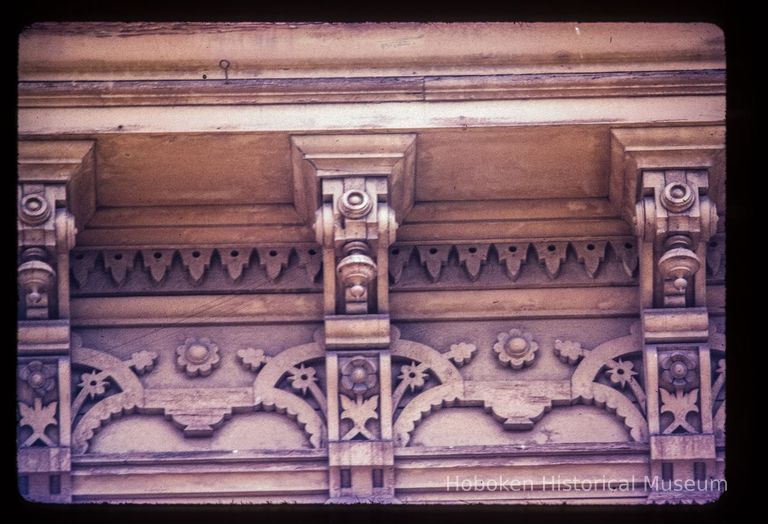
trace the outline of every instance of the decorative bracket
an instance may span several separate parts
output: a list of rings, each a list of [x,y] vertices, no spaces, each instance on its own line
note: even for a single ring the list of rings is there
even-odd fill
[[[325,342],[329,348],[360,347],[385,347],[389,344],[388,255],[389,246],[394,242],[398,224],[414,204],[415,134],[370,134],[365,135],[325,135],[292,137],[294,196],[297,210],[314,229],[323,252],[326,327]]]
[[[640,273],[645,307],[684,307],[694,305],[701,306],[705,305],[705,266],[707,241],[715,233],[718,219],[715,206],[707,196],[708,186],[707,172],[703,170],[644,171],[642,179],[643,198],[636,204],[635,231],[641,241],[641,258],[645,268],[654,270]],[[697,285],[691,285],[695,279],[699,281]],[[653,280],[646,282],[644,278]]]
[[[623,171],[624,187],[622,209],[625,218],[632,220],[639,240],[640,289],[642,320],[644,381],[646,385],[647,401],[646,407],[651,454],[651,473],[661,480],[703,480],[716,475],[716,461],[713,410],[709,322],[706,306],[706,268],[708,241],[717,231],[718,209],[724,211],[724,130],[721,126],[627,130],[613,130],[613,171]]]
[[[365,500],[394,501],[394,467],[389,302],[389,257],[398,224],[414,205],[415,134],[362,134],[355,135],[292,136],[294,195],[296,208],[307,224],[313,226],[323,253],[323,269],[325,328],[322,337],[326,352],[327,410],[330,480],[329,501]]]
[[[71,502],[71,454],[70,393],[69,259],[78,227],[82,228],[95,209],[94,162],[93,141],[20,141],[18,151],[17,219],[18,239],[17,249],[19,294],[17,363],[20,369],[18,382],[19,418],[18,458],[20,491],[29,500],[45,502]]]

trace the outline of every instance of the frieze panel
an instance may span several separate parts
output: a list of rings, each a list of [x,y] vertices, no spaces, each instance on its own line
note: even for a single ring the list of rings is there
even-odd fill
[[[253,411],[277,411],[296,421],[306,434],[313,448],[324,447],[326,440],[324,377],[313,362],[322,360],[324,349],[316,342],[290,347],[270,357],[251,347],[238,350],[221,348],[210,338],[189,337],[178,348],[163,348],[156,344],[147,344],[158,351],[141,350],[133,353],[126,359],[84,346],[80,335],[73,335],[72,366],[77,372],[73,378],[72,427],[72,444],[74,454],[86,453],[91,439],[100,428],[114,418],[136,413],[148,415],[163,415],[188,438],[208,438],[228,420],[238,413]],[[249,387],[221,387],[207,382],[207,377],[214,368],[213,362],[225,360],[236,362],[251,378]],[[155,364],[168,357],[175,357],[175,368],[190,381],[185,387],[149,386],[139,376],[161,370]],[[43,427],[57,423],[41,418],[48,415],[47,409],[56,410],[55,402],[30,414],[29,422],[21,421],[19,426]]]
[[[529,321],[524,325],[506,322],[470,322],[449,328],[429,344],[403,338],[398,328],[391,328],[391,363],[387,370],[392,389],[381,389],[385,362],[376,351],[343,351],[334,357],[338,400],[334,400],[340,441],[381,440],[383,416],[390,414],[394,445],[408,446],[414,429],[434,411],[452,407],[482,407],[507,431],[529,431],[552,409],[578,404],[597,405],[623,422],[632,441],[648,442],[647,391],[642,369],[642,342],[637,323],[618,319],[601,335],[573,336],[590,330],[590,321]],[[130,414],[163,415],[187,438],[208,438],[238,413],[275,410],[296,421],[315,449],[326,445],[328,411],[326,349],[322,343],[322,331],[300,330],[313,341],[278,349],[259,347],[268,331],[255,335],[246,328],[210,328],[210,336],[200,336],[206,329],[169,328],[170,334],[153,339],[145,333],[132,333],[126,343],[113,345],[112,353],[84,346],[79,334],[74,336],[72,355],[72,436],[74,453],[84,453],[97,430],[114,418]],[[693,392],[698,390],[683,365],[694,366],[683,349],[677,348],[660,357],[661,409],[668,433],[701,431],[694,416],[699,409]],[[20,428],[30,427],[29,444],[54,442],[49,429],[57,423],[46,415],[56,400],[26,402]],[[713,327],[713,417],[724,420],[724,339]],[[33,361],[19,372],[29,390],[44,392],[50,379],[44,363]],[[428,326],[411,325],[408,331],[421,339],[434,333]],[[88,333],[89,345],[105,338],[105,329]],[[382,411],[384,394],[391,409]],[[179,339],[179,331],[187,331],[187,337]],[[233,330],[239,335],[219,336]]]

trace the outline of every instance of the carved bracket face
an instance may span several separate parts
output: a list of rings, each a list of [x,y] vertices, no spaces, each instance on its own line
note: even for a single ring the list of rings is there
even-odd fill
[[[706,171],[687,171],[669,170],[644,172],[642,181],[644,196],[636,206],[635,227],[637,235],[643,242],[646,258],[653,263],[653,274],[641,275],[646,279],[653,278],[654,302],[660,307],[685,307],[702,301],[702,297],[695,297],[694,286],[690,285],[697,274],[701,275],[700,280],[704,279],[705,257],[700,253],[706,250],[709,238],[715,233],[718,219],[715,207],[706,194],[708,190],[708,179]]]
[[[643,308],[660,307],[683,307],[704,305],[706,288],[704,270],[708,239],[717,232],[718,213],[725,210],[724,187],[724,128],[720,126],[697,126],[676,128],[612,129],[612,174],[609,193],[612,201],[619,203],[623,217],[634,224],[636,234],[641,239],[641,302]]]
[[[387,203],[400,220],[407,215],[414,203],[416,134],[357,134],[352,135],[307,135],[291,137],[293,170],[294,202],[297,210],[309,226],[314,223],[316,210],[326,201],[321,188],[321,178],[357,176],[387,178]],[[350,208],[365,208],[367,204],[350,202]],[[372,198],[371,205],[377,204]]]
[[[398,224],[414,204],[415,134],[372,134],[367,135],[324,135],[292,137],[294,200],[298,212],[315,230],[318,243],[322,246],[324,273],[324,309],[327,317],[333,317],[334,327],[338,328],[340,323],[355,323],[353,316],[383,315],[388,324],[389,299],[389,247],[394,241]],[[378,337],[361,343],[359,331],[351,324],[348,329],[342,326],[341,331],[352,333],[358,347],[383,347],[389,340]],[[344,347],[350,344],[336,338],[325,340],[329,347]]]
[[[69,301],[68,286],[69,264],[68,253],[75,245],[76,224],[83,225],[95,208],[93,178],[93,141],[20,141],[19,146],[17,200],[18,255],[18,281],[21,300],[19,315],[21,319],[36,320],[67,318]]]

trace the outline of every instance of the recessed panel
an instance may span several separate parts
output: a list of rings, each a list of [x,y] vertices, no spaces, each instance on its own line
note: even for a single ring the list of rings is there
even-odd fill
[[[98,206],[198,205],[267,203],[292,203],[292,187],[288,136],[284,134],[221,134],[217,135],[156,135],[100,137],[97,142]]]
[[[608,196],[609,134],[606,126],[551,126],[544,127],[476,129],[455,129],[424,132],[420,135],[417,152],[416,201],[556,198],[583,198]]]

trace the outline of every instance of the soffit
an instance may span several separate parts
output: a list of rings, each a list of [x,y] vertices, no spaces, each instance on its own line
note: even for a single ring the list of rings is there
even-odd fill
[[[610,145],[609,126],[565,126],[421,130],[418,134],[416,165],[416,201],[421,202],[479,200],[514,200],[560,198],[607,198]],[[290,148],[290,135],[286,133],[226,133],[213,135],[111,135],[98,137],[96,151],[98,166],[98,206],[103,207],[164,206],[173,205],[210,205],[291,204],[293,200]]]

